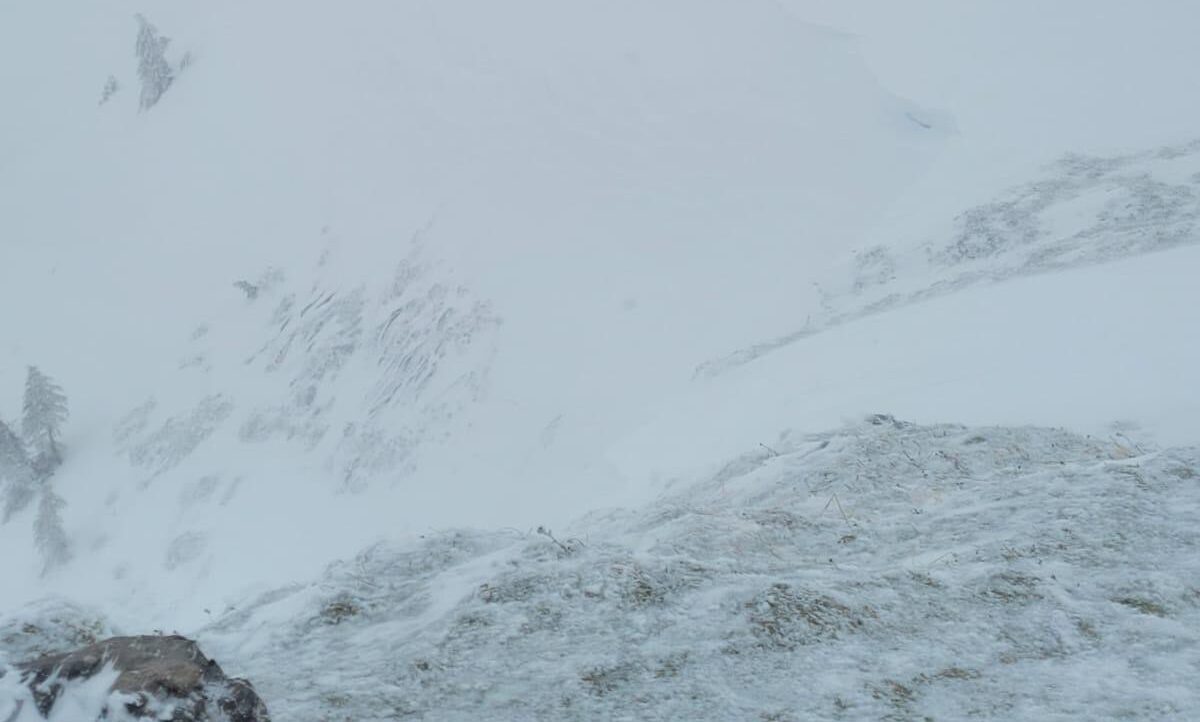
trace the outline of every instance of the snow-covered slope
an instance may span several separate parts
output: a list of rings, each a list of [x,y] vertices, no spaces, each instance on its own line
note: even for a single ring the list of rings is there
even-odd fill
[[[189,60],[157,105],[139,111],[133,6],[84,7],[63,32],[35,40],[21,28],[50,22],[54,8],[7,9],[3,63],[23,91],[27,113],[5,122],[1,197],[6,245],[0,288],[8,304],[34,303],[37,311],[11,318],[2,376],[10,416],[24,363],[38,363],[64,384],[73,402],[68,461],[56,480],[80,554],[70,584],[93,588],[155,585],[193,616],[214,600],[195,597],[257,581],[279,581],[383,535],[445,524],[530,525],[629,497],[602,457],[652,399],[687,386],[698,361],[790,327],[796,306],[815,301],[807,271],[830,264],[897,192],[916,177],[952,131],[876,84],[844,35],[798,22],[770,4],[523,2],[358,3],[328,8],[219,3],[160,11],[147,19],[170,41],[167,61]],[[36,569],[21,521],[1,531],[5,545],[27,550],[6,560],[5,573],[27,578]],[[17,71],[34,52],[74,59],[61,74]],[[109,73],[120,89],[97,107]]]
[[[233,671],[253,677],[278,720],[478,719],[517,720],[665,719],[1193,719],[1200,711],[1200,694],[1191,683],[1200,655],[1195,628],[1200,614],[1200,455],[1195,448],[1156,449],[1125,438],[1098,439],[1047,428],[920,426],[879,415],[829,433],[794,435],[730,459],[717,473],[637,510],[598,513],[567,530],[507,531],[441,530],[414,542],[377,544],[316,577],[280,588],[221,613],[196,636]],[[0,621],[0,642],[21,648],[99,633],[106,627],[85,609],[29,608]]]
[[[201,638],[226,658],[239,659],[288,720],[470,719],[482,709],[493,719],[1074,719],[1190,719],[1200,712],[1200,694],[1190,682],[1200,661],[1196,624],[1200,619],[1200,457],[1195,449],[1157,450],[1042,428],[919,426],[877,417],[835,432],[793,437],[734,458],[715,475],[637,511],[598,515],[566,535],[441,531],[415,546],[380,545],[328,570],[317,582],[271,592],[201,632]]]
[[[1200,17],[1183,3],[1142,11],[1114,0],[1057,3],[768,0],[512,0],[353,0],[344,4],[60,2],[0,6],[0,309],[0,419],[15,420],[25,365],[35,363],[65,387],[72,405],[64,465],[53,478],[74,560],[44,575],[32,537],[33,508],[0,527],[0,606],[56,594],[100,607],[117,624],[193,630],[252,595],[303,580],[379,541],[405,549],[440,528],[561,528],[595,508],[646,505],[666,490],[710,475],[731,457],[884,410],[918,422],[1064,426],[1105,440],[1118,432],[1187,447],[1200,437],[1200,293],[1192,279],[1200,263],[1200,148],[1193,139],[1200,51],[1180,38]],[[161,40],[175,80],[147,108],[135,51],[139,28]],[[478,533],[478,550],[501,552],[503,535]],[[432,610],[416,626],[430,630],[447,621]],[[226,638],[229,655],[251,655]]]

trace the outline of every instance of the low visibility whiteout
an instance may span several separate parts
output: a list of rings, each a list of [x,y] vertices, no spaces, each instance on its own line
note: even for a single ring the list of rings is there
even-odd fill
[[[72,558],[48,571],[35,543],[33,506],[0,527],[0,609],[58,597],[99,610],[117,629],[203,630],[265,591],[303,584],[374,543],[413,544],[451,528],[572,530],[583,515],[614,507],[639,508],[712,474],[740,456],[882,413],[918,423],[1057,427],[1122,445],[1186,446],[1200,439],[1200,233],[1199,52],[1185,35],[1200,13],[1184,4],[953,2],[782,1],[512,2],[188,3],[159,8],[121,0],[0,7],[0,309],[0,419],[18,428],[27,365],[49,373],[70,399],[62,465],[52,477]],[[228,626],[212,639],[237,654]]]

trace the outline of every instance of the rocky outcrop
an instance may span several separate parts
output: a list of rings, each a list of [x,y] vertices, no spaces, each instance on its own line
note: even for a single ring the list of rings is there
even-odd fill
[[[180,722],[270,722],[266,707],[248,681],[227,677],[216,662],[206,657],[195,642],[179,636],[137,636],[133,637],[115,637],[83,647],[69,653],[46,655],[18,666],[40,713],[48,717],[68,685],[104,674],[115,674],[106,710],[100,710],[100,718],[108,718],[117,704],[124,707],[123,713],[139,718]]]

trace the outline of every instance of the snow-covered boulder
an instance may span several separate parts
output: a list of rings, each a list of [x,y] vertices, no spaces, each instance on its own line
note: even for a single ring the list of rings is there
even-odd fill
[[[48,655],[15,666],[25,689],[9,690],[11,700],[0,700],[11,708],[11,720],[25,720],[35,709],[43,718],[83,720],[142,719],[167,720],[174,722],[270,722],[266,707],[248,681],[227,677],[216,662],[203,655],[196,643],[181,636],[115,637],[62,654]],[[74,708],[64,718],[62,705]]]

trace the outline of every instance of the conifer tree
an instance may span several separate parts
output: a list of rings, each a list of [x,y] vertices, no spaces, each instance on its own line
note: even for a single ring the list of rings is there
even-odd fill
[[[65,501],[55,493],[51,485],[47,481],[42,488],[34,528],[34,541],[43,561],[43,575],[69,561],[71,557],[71,553],[68,540],[62,524],[61,510],[65,505]]]
[[[166,49],[170,43],[170,39],[159,34],[158,29],[140,14],[135,16],[139,26],[135,50],[138,61],[138,75],[141,82],[141,91],[139,101],[141,111],[147,111],[156,104],[174,81],[175,72],[165,58]]]
[[[33,471],[23,441],[6,423],[0,420],[0,491],[3,497],[2,522],[7,522],[14,515],[24,510],[33,499],[35,488]]]
[[[30,366],[28,370],[24,398],[23,433],[32,453],[31,466],[37,479],[46,479],[62,462],[61,448],[58,442],[61,427],[68,418],[67,400],[60,387],[36,367]]]

